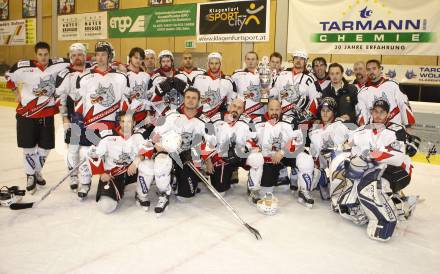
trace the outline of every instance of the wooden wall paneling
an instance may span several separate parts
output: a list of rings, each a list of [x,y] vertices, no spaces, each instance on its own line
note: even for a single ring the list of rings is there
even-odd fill
[[[215,51],[221,53],[223,57],[222,65],[222,69],[224,73],[228,74],[232,74],[235,70],[241,68],[242,64],[241,47],[242,47],[241,43],[208,43],[207,46],[207,52],[210,53]]]
[[[43,17],[50,17],[52,14],[52,0],[43,0]],[[22,1],[20,0],[15,0],[18,1]]]
[[[146,48],[153,49],[158,55],[161,50],[163,50],[167,49],[173,52],[175,51],[175,37],[149,37],[151,38],[147,38],[147,43]]]
[[[254,45],[254,51],[255,51],[259,54],[260,58],[263,56],[270,56],[270,54],[274,52],[275,46],[275,41],[276,33],[275,35],[276,27],[276,1],[272,0],[270,2],[270,33],[270,37],[268,42],[255,42]],[[282,34],[277,34],[280,35],[284,35]]]
[[[206,51],[206,43],[195,43],[196,47],[197,48],[190,49],[186,49],[185,46],[185,41],[187,40],[191,40],[196,41],[196,36],[176,36],[175,39],[175,52],[179,52],[179,53],[187,51],[192,52],[196,52],[205,53]]]
[[[119,39],[121,40],[121,44],[120,61],[125,63],[126,61],[127,63],[127,58],[130,50],[135,47],[139,47],[143,49],[147,48],[146,47],[146,38],[145,38],[139,37],[141,38],[135,38]]]
[[[76,13],[80,13],[97,12],[99,11],[98,2],[98,0],[76,0]]]

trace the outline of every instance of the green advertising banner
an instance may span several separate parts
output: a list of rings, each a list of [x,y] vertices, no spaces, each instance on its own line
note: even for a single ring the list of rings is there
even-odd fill
[[[108,30],[109,38],[145,37],[174,36],[188,36],[196,34],[195,25],[196,27],[196,16],[197,4],[183,4],[181,5],[176,5],[157,7],[113,10],[108,12]]]

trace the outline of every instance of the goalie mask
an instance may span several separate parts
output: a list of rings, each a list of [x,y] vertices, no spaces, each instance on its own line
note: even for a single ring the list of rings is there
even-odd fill
[[[266,215],[274,215],[277,213],[278,207],[278,199],[270,192],[268,193],[266,193],[264,197],[257,202],[257,209],[262,213]]]

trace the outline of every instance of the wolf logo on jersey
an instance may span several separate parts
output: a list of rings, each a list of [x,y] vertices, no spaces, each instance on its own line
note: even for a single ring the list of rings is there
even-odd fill
[[[202,95],[201,100],[201,104],[207,104],[212,107],[219,103],[220,99],[220,90],[219,88],[216,90],[210,88],[212,87],[208,87],[208,89],[204,95]]]
[[[292,84],[288,83],[287,83],[280,92],[280,98],[283,100],[285,100],[290,103],[296,103],[300,98],[299,83]]]
[[[144,82],[142,82],[139,84],[135,83],[131,90],[130,91],[129,95],[130,99],[148,100],[147,89],[148,91],[148,84]]]
[[[251,99],[256,102],[258,102],[259,101],[261,96],[260,91],[260,85],[258,84],[255,85],[251,83],[250,84],[244,92],[243,94],[244,94],[245,99]]]
[[[322,148],[325,149],[330,149],[335,147],[335,145],[332,139],[332,138],[329,137],[328,139],[324,139],[323,142]]]
[[[54,78],[51,74],[48,79],[46,79],[40,78],[40,81],[36,88],[33,89],[33,93],[36,97],[45,96],[49,97],[53,95],[55,92],[55,76]]]
[[[187,132],[182,132],[181,135],[182,143],[181,147],[183,151],[187,150],[191,148],[192,134],[193,133]]]
[[[109,87],[105,87],[100,84],[99,84],[98,88],[94,93],[90,95],[92,104],[99,104],[104,107],[110,107],[114,102],[115,98],[115,94],[113,90],[113,86],[111,83]]]
[[[119,155],[118,159],[114,159],[113,162],[116,165],[122,166],[126,166],[130,164],[132,161],[132,160],[129,153],[123,152]]]
[[[164,97],[164,101],[169,104],[171,105],[175,105],[176,107],[180,106],[183,100],[183,98],[181,94],[175,89],[174,88],[170,90],[170,92],[165,93]]]
[[[271,142],[272,144],[272,151],[276,151],[281,150],[282,136],[281,132],[278,137],[273,137]]]

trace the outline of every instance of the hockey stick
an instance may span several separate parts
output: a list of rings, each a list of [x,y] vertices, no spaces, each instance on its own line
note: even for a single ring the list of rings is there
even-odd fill
[[[83,164],[86,162],[87,158],[86,158],[77,165],[70,170],[57,184],[53,186],[38,200],[34,202],[24,203],[15,203],[10,205],[10,209],[15,210],[19,210],[24,209],[31,208],[38,205],[39,204],[51,193],[55,190],[77,169]]]
[[[193,172],[198,176],[207,187],[227,208],[239,222],[255,236],[257,240],[263,239],[262,238],[258,230],[254,228],[248,224],[239,216],[237,212],[217,191],[200,172],[193,164],[193,163],[189,161],[185,163],[185,164],[190,167]]]

